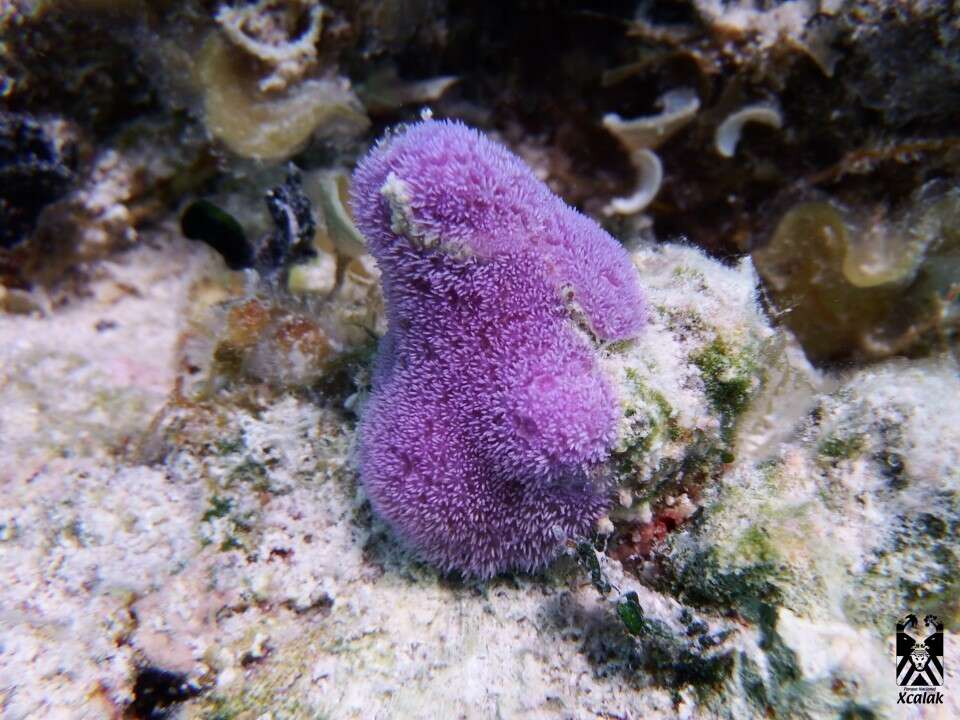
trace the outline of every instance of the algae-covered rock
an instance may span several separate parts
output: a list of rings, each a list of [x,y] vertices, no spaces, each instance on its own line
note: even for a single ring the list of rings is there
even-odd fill
[[[132,607],[136,598],[159,590],[195,555],[199,544],[193,528],[202,509],[196,488],[171,481],[162,470],[144,467],[116,468],[109,461],[59,459],[39,467],[25,488],[14,494],[5,480],[0,506],[0,572],[4,577],[4,642],[0,654],[0,682],[3,686],[4,714],[8,717],[107,718],[130,703],[139,659],[128,641],[138,624]]]
[[[862,370],[833,386],[800,362],[759,310],[751,262],[728,268],[691,247],[660,245],[632,250],[651,303],[651,323],[635,342],[599,349],[621,392],[623,444],[613,462],[623,488],[605,538],[573,549],[541,578],[507,577],[479,587],[439,576],[397,548],[358,490],[351,455],[354,415],[343,408],[346,393],[362,394],[370,360],[357,355],[367,334],[349,335],[352,313],[370,313],[376,272],[366,255],[344,260],[343,276],[329,297],[310,301],[255,290],[193,246],[194,281],[163,284],[185,304],[186,326],[167,360],[168,402],[130,447],[120,459],[101,449],[93,459],[64,457],[36,476],[26,496],[11,479],[0,524],[0,561],[6,578],[32,578],[23,590],[45,600],[15,622],[0,658],[15,718],[77,705],[93,717],[105,707],[132,708],[152,677],[177,677],[189,691],[176,696],[185,717],[280,713],[293,718],[449,714],[569,716],[586,713],[669,718],[681,714],[730,717],[888,713],[892,704],[891,607],[938,614],[953,633],[957,620],[955,536],[959,455],[956,366],[945,359],[888,363]],[[337,342],[325,370],[298,376],[308,320]],[[70,321],[102,314],[106,297],[78,304]],[[71,678],[50,689],[65,648],[70,652]],[[795,428],[784,441],[767,429],[771,413]],[[82,388],[57,382],[33,389],[45,398]],[[43,629],[52,621],[71,626],[70,645]],[[77,442],[116,443],[108,434],[92,433]],[[103,510],[103,498],[118,498],[128,511]],[[28,406],[22,396],[6,393],[11,408]],[[346,373],[345,388],[329,384],[336,373]],[[94,687],[105,706],[85,699]],[[23,674],[26,656],[42,658]],[[76,453],[68,438],[57,447]]]
[[[649,550],[650,532],[663,533],[657,513],[667,513],[671,527],[689,517],[697,506],[689,497],[736,455],[735,435],[740,418],[764,383],[766,354],[774,345],[774,334],[757,303],[755,274],[748,260],[736,268],[726,268],[693,248],[674,246],[640,247],[632,256],[641,275],[651,309],[651,320],[643,335],[626,345],[610,347],[608,363],[619,381],[623,416],[615,461],[620,470],[621,486],[620,501],[613,513],[628,523],[620,533],[624,543],[617,556],[624,558]]]
[[[957,559],[950,531],[958,522],[960,437],[956,410],[946,399],[960,392],[955,361],[940,357],[917,365],[897,360],[849,376],[836,390],[815,396],[815,409],[800,426],[795,441],[783,444],[770,457],[755,456],[739,464],[715,487],[706,489],[703,514],[667,540],[661,566],[663,586],[681,600],[699,608],[732,609],[759,628],[763,671],[751,691],[756,712],[789,715],[802,711],[818,718],[856,708],[883,716],[894,712],[896,699],[890,643],[899,617],[908,613],[936,615],[955,634],[960,616],[960,590],[955,581]]]

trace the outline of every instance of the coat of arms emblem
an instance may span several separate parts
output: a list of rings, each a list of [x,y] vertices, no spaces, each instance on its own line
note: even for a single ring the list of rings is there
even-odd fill
[[[919,625],[916,615],[910,614],[897,623],[897,684],[902,687],[939,687],[943,685],[944,672],[943,659],[943,624],[936,616],[928,615],[923,619],[927,631],[925,635],[919,631]]]

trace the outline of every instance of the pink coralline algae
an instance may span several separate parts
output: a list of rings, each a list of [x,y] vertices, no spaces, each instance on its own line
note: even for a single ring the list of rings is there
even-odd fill
[[[373,390],[360,426],[360,473],[373,507],[408,547],[442,569],[486,578],[507,570],[536,571],[556,556],[564,540],[589,533],[608,505],[608,490],[601,467],[616,439],[619,399],[598,364],[597,345],[638,335],[647,317],[637,274],[624,250],[594,222],[563,203],[513,153],[460,123],[425,120],[381,141],[356,168],[351,196],[355,218],[381,268],[389,323],[374,373]]]

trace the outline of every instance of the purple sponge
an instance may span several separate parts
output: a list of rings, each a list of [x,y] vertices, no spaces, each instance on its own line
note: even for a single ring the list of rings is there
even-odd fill
[[[615,441],[619,404],[597,361],[594,342],[635,337],[646,321],[638,278],[624,250],[594,222],[562,203],[514,154],[459,123],[426,120],[380,142],[360,164],[354,175],[352,203],[356,220],[382,270],[389,326],[374,373],[374,389],[360,428],[360,474],[374,508],[404,542],[439,568],[485,577],[510,569],[536,571],[556,555],[564,538],[588,533],[607,507],[606,489],[600,466]]]

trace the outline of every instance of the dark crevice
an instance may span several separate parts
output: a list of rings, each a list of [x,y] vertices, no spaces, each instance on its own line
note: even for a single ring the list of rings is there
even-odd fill
[[[163,720],[171,717],[175,706],[201,694],[202,689],[190,681],[186,674],[166,670],[151,666],[139,668],[133,688],[133,701],[127,709],[125,717],[137,720]]]

